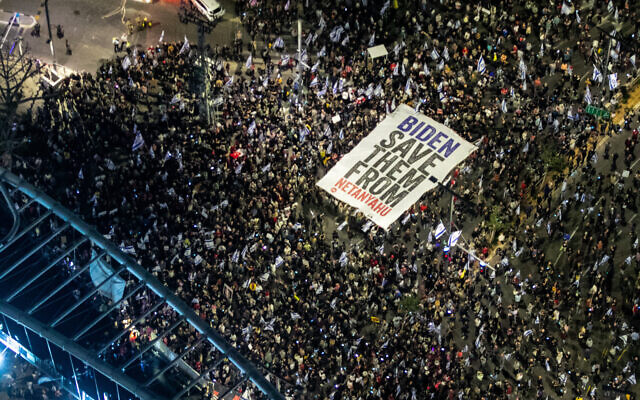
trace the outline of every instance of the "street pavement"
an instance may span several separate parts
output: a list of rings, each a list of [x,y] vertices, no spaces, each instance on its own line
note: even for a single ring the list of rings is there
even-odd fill
[[[39,37],[31,36],[31,29],[13,27],[6,42],[12,42],[22,36],[24,45],[28,48],[33,56],[48,63],[54,62],[65,65],[72,70],[94,72],[103,60],[114,56],[113,38],[119,38],[128,31],[121,12],[113,12],[121,8],[122,0],[49,0],[50,19],[55,53],[55,59],[51,54],[47,41],[48,37],[44,6],[41,0],[0,0],[0,20],[16,12],[34,16],[41,26]],[[133,35],[127,39],[133,44],[145,48],[156,44],[164,30],[164,41],[182,41],[186,35],[191,43],[197,43],[197,26],[193,24],[182,24],[179,19],[179,0],[165,0],[148,4],[131,0],[126,0],[124,20],[129,19],[135,24],[136,17],[147,17],[152,23],[152,27],[139,32],[134,29]],[[232,0],[221,1],[227,12],[211,33],[205,35],[205,42],[213,47],[231,43],[237,30],[242,28],[240,20],[235,14]],[[64,39],[57,39],[56,32],[56,25],[62,25],[64,32]],[[65,43],[67,39],[72,51],[71,55],[66,54]],[[0,24],[0,30],[5,28]]]

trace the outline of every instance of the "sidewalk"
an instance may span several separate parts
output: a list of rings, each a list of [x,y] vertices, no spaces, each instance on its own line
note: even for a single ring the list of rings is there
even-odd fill
[[[19,13],[18,22],[19,27],[28,29],[33,27],[36,23],[36,20],[34,16]],[[13,18],[16,12],[11,12],[0,10],[0,25],[8,25]]]

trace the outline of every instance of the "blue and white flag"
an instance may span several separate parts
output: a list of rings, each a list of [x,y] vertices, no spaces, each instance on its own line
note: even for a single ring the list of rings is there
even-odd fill
[[[317,93],[317,95],[318,97],[322,97],[326,95],[327,89],[325,86],[324,88]]]
[[[581,23],[581,19],[579,15],[579,11],[577,9],[575,12],[576,17],[576,21],[579,25]]]
[[[330,40],[334,43],[339,41],[343,32],[344,32],[344,28],[341,26],[336,26],[330,33]]]
[[[374,96],[379,97],[382,93],[383,92],[382,85],[379,83],[376,87],[373,92]]]
[[[339,139],[342,140],[344,139],[344,130],[342,127],[339,133]]]
[[[571,8],[563,1],[561,8],[561,13],[565,15],[569,15],[571,12]]]
[[[430,74],[430,70],[428,68],[427,63],[424,63],[423,66],[423,70],[425,74],[425,76],[429,76]]]
[[[482,75],[486,70],[486,65],[483,56],[481,55],[477,63],[477,71],[481,73]]]
[[[436,240],[437,239],[438,239],[446,233],[446,229],[443,223],[440,221],[439,225],[436,228],[434,236]]]
[[[183,54],[185,52],[189,51],[190,47],[188,39],[185,34],[184,41],[184,42],[179,52],[179,55]]]
[[[299,137],[300,143],[303,143],[305,140],[306,136],[310,133],[309,128],[308,128],[305,126],[299,130],[299,134],[300,138]]]
[[[401,72],[402,76],[406,76],[406,73],[405,66],[406,65],[402,64]]]
[[[507,113],[508,111],[506,101],[507,100],[503,98],[501,104],[501,109],[503,113]]]
[[[462,231],[455,231],[450,234],[448,241],[448,246],[451,247],[455,246],[458,240],[461,235]]]
[[[444,51],[443,49],[443,53],[442,55],[445,60],[449,61],[449,54],[448,49],[445,45]]]
[[[407,94],[411,95],[411,78],[408,78],[406,82],[404,90]]]
[[[594,66],[593,74],[592,76],[592,80],[595,82],[602,82],[603,78],[602,74],[601,73],[595,65]]]
[[[385,14],[386,10],[389,8],[390,4],[390,0],[387,0],[384,4],[380,12],[380,14],[381,16]]]
[[[127,55],[123,60],[122,62],[122,66],[125,71],[130,67],[131,63],[131,61]]]
[[[281,37],[277,37],[275,41],[274,42],[273,47],[276,48],[284,48],[284,41]]]
[[[320,62],[321,61],[318,61],[312,66],[311,71],[313,73],[319,68]]]
[[[439,58],[439,54],[435,48],[434,48],[431,53],[431,57],[433,60],[437,60]]]
[[[339,80],[336,80],[334,83],[333,88],[332,86],[332,91],[334,95],[337,94],[338,90]]]
[[[225,84],[226,87],[231,87],[233,84],[234,78],[233,74],[230,78]]]
[[[375,31],[371,36],[369,40],[368,45],[369,47],[373,47],[375,43]]]
[[[328,127],[324,130],[323,135],[329,137],[331,137],[332,133],[330,126],[326,126]]]
[[[612,0],[610,0],[607,7],[609,13],[610,13],[614,11],[614,5]]]
[[[306,38],[305,41],[305,45],[308,47],[313,40],[314,35],[311,33],[309,33]]]
[[[587,86],[586,89],[584,99],[587,104],[590,105],[592,104],[592,97],[589,86]]]
[[[315,76],[313,80],[311,82],[309,86],[312,87],[314,87],[318,85],[318,76]]]
[[[249,135],[253,135],[255,131],[256,127],[256,123],[254,119],[248,128],[247,132]]]
[[[252,61],[252,55],[250,54],[247,59],[245,65],[245,66],[248,70],[252,65],[253,64]]]
[[[144,140],[140,132],[138,132],[134,140],[132,147],[132,151],[136,151],[141,148],[144,144]]]
[[[437,66],[438,71],[442,71],[444,69],[445,65],[444,59],[443,58]]]
[[[614,73],[609,75],[609,88],[611,91],[615,90],[618,86],[617,73]]]
[[[326,46],[323,46],[321,50],[317,53],[317,57],[322,57],[326,56]]]
[[[288,11],[290,7],[290,0],[287,0],[286,5],[285,3],[284,10],[287,11]]]

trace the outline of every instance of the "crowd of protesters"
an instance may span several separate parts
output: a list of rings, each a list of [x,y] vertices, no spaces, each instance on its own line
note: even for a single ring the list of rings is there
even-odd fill
[[[640,266],[636,222],[639,176],[635,169],[639,120],[629,111],[620,127],[586,114],[587,103],[604,107],[621,89],[608,90],[612,73],[623,83],[636,75],[634,48],[617,42],[598,26],[636,24],[638,11],[626,1],[613,1],[582,10],[567,2],[550,5],[491,0],[489,9],[447,0],[438,3],[361,0],[310,2],[305,7],[303,70],[299,75],[293,46],[298,8],[285,1],[237,1],[237,9],[248,32],[251,57],[237,64],[211,54],[212,96],[222,96],[214,124],[208,124],[199,111],[195,49],[187,43],[162,43],[145,50],[132,47],[100,67],[96,74],[73,75],[41,109],[34,124],[16,128],[30,132],[29,148],[16,157],[11,169],[48,192],[90,222],[176,292],[256,364],[292,399],[410,399],[621,398],[637,390]],[[478,145],[478,150],[453,172],[451,186],[468,201],[457,200],[450,219],[447,192],[434,189],[385,232],[314,186],[317,180],[401,103],[406,103]],[[464,233],[464,248],[445,253],[431,232],[441,220]],[[389,56],[371,61],[366,48],[385,43]],[[202,372],[212,357],[191,357],[191,365]],[[196,332],[183,332],[193,342]],[[614,150],[623,139],[624,152]]]

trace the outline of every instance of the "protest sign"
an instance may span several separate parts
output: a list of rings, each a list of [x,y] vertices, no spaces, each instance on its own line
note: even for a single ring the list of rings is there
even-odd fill
[[[477,148],[464,140],[449,128],[403,104],[387,117],[350,152],[341,159],[317,184],[338,199],[358,209],[379,226],[386,229],[426,192],[436,187],[438,182],[442,181],[454,167],[465,159]]]

